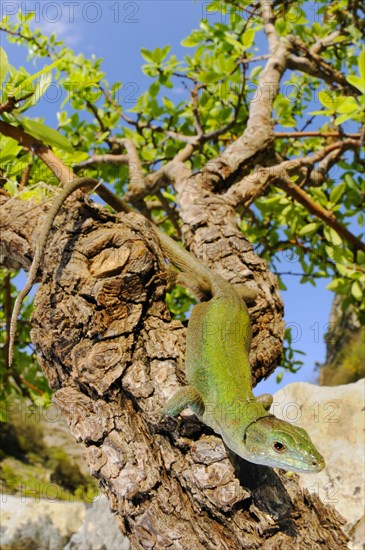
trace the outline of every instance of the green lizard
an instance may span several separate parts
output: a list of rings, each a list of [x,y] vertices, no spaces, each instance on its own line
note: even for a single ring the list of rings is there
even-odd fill
[[[249,293],[238,293],[234,287],[195,258],[166,235],[158,231],[158,236],[162,249],[170,261],[182,271],[182,278],[177,281],[188,287],[192,284],[204,289],[210,288],[211,300],[196,305],[191,312],[187,332],[185,365],[188,385],[178,390],[165,406],[164,413],[175,417],[184,409],[189,406],[201,420],[219,434],[230,449],[243,458],[254,463],[300,472],[319,472],[325,467],[324,459],[315,447],[306,431],[268,413],[273,400],[271,394],[264,394],[255,398],[252,392],[251,371],[249,356],[251,337],[251,328],[248,310],[241,295],[248,301],[253,296]],[[189,274],[190,284],[186,281],[185,274]]]
[[[186,373],[189,385],[178,390],[165,406],[164,413],[175,417],[189,405],[199,418],[221,436],[229,448],[244,459],[259,464],[300,472],[318,472],[324,468],[324,460],[314,446],[306,431],[276,417],[268,412],[272,402],[272,395],[266,394],[255,398],[252,391],[249,355],[251,336],[250,320],[247,308],[242,298],[253,299],[250,289],[239,293],[226,281],[208,268],[164,233],[151,224],[163,251],[170,262],[182,272],[177,275],[177,282],[194,290],[205,297],[210,295],[210,301],[199,303],[193,308],[188,326],[186,346]],[[9,364],[12,362],[16,323],[22,301],[29,292],[37,273],[54,219],[68,196],[81,187],[88,189],[97,187],[99,182],[90,178],[76,178],[67,184],[56,198],[45,221],[25,287],[17,297],[12,315],[9,350]],[[120,211],[131,211],[122,200],[118,199]],[[114,195],[113,207],[117,200]]]

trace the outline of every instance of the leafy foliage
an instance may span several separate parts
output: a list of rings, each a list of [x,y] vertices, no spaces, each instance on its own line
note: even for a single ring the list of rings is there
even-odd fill
[[[75,53],[54,36],[46,36],[31,24],[32,13],[15,21],[5,18],[0,26],[11,42],[27,47],[29,59],[43,62],[42,69],[31,75],[22,67],[14,68],[4,49],[0,49],[1,104],[11,103],[12,108],[2,110],[1,119],[14,126],[23,126],[29,134],[51,146],[67,165],[72,165],[77,172],[102,179],[113,185],[116,191],[122,193],[133,176],[124,165],[97,162],[98,156],[108,153],[118,156],[123,150],[123,138],[131,138],[137,149],[145,176],[171,159],[198,135],[194,152],[189,161],[194,171],[199,171],[230,144],[238,139],[247,123],[250,107],[263,91],[257,86],[268,56],[263,40],[263,22],[256,3],[242,2],[240,9],[231,4],[213,2],[206,8],[213,14],[219,11],[225,17],[216,22],[204,20],[182,42],[188,53],[179,61],[169,46],[159,47],[152,51],[142,48],[143,71],[152,80],[150,85],[127,112],[124,107],[135,93],[120,82],[110,84],[102,71],[102,60]],[[309,63],[301,71],[298,64],[286,72],[274,102],[273,123],[277,135],[272,154],[274,158],[291,159],[313,154],[343,135],[359,133],[364,122],[365,90],[365,52],[361,50],[361,5],[342,0],[331,3],[320,1],[315,4],[274,2],[272,18],[278,36],[291,38],[293,58],[305,57]],[[332,228],[273,184],[241,215],[241,230],[254,244],[257,253],[266,258],[280,279],[280,267],[296,258],[302,267],[301,282],[314,285],[317,278],[331,278],[328,288],[343,297],[344,308],[351,304],[364,321],[363,289],[365,284],[363,252],[352,247]],[[323,163],[316,164],[319,174],[317,182],[310,181],[309,174],[299,170],[292,178],[316,204],[335,216],[343,226],[358,234],[363,223],[362,205],[364,194],[359,149],[349,147],[336,152]],[[13,195],[19,193],[21,178],[26,168],[31,166],[26,184],[27,194],[37,193],[36,185],[40,179],[54,184],[53,175],[40,161],[11,138],[0,136],[1,154],[0,167],[6,190]],[[53,83],[60,92],[57,131],[33,117],[25,116],[47,91]],[[166,187],[162,195],[151,196],[154,219],[173,233],[179,230],[171,221],[178,211],[173,189]],[[16,358],[24,377],[44,391],[43,382],[36,380],[35,363],[19,350]],[[176,316],[184,318],[192,301],[176,289],[168,300]],[[288,336],[288,353],[284,363],[292,369],[297,368]],[[175,86],[183,87],[182,99],[178,104],[170,91]],[[25,327],[30,311],[27,305],[22,314]],[[83,162],[87,160],[96,159],[85,168]],[[247,173],[255,168],[248,166]]]

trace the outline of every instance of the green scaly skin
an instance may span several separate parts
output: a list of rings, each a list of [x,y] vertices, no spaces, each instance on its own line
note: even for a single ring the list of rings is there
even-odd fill
[[[210,278],[212,297],[210,301],[197,304],[193,309],[188,326],[186,346],[186,374],[189,385],[179,390],[168,402],[164,410],[165,414],[175,416],[188,406],[197,414],[200,419],[222,437],[227,446],[238,455],[250,462],[297,472],[319,472],[325,467],[324,459],[315,447],[306,431],[270,414],[269,409],[272,403],[272,395],[266,394],[255,398],[252,392],[249,352],[251,339],[251,330],[249,314],[246,305],[232,286],[200,263],[199,277]],[[187,267],[184,263],[186,250],[178,261],[171,260],[181,269],[187,271]]]

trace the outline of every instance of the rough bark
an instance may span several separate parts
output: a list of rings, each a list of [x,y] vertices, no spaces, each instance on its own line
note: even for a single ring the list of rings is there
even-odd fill
[[[55,400],[65,415],[76,439],[85,446],[85,456],[91,471],[108,497],[121,530],[129,536],[134,548],[228,549],[253,548],[346,548],[346,538],[340,528],[341,520],[334,510],[322,504],[316,497],[301,490],[295,478],[250,464],[227,452],[219,437],[188,413],[177,421],[160,420],[159,410],[179,384],[183,382],[184,328],[180,322],[171,319],[164,301],[164,262],[143,220],[138,215],[112,215],[100,207],[69,202],[56,222],[42,266],[43,280],[36,297],[32,325],[32,339],[37,348],[40,363],[55,393]],[[1,251],[3,265],[28,265],[39,226],[35,227],[37,220],[42,221],[43,211],[38,208],[36,217],[27,203],[1,197],[4,230]],[[14,254],[16,261],[8,261]],[[265,319],[265,310],[259,319]]]

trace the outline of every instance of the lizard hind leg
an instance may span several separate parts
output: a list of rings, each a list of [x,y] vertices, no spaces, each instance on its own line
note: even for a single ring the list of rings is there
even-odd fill
[[[270,408],[273,402],[273,397],[271,394],[265,393],[260,395],[255,398],[257,402],[258,402],[268,411]]]
[[[198,276],[194,278],[194,275],[176,271],[172,267],[168,267],[165,272],[166,279],[167,285],[167,290],[170,291],[174,286],[179,285],[189,290],[198,301],[210,299],[211,294],[204,285],[204,281],[203,283]]]
[[[233,285],[233,287],[242,300],[248,305],[252,305],[256,300],[257,296],[257,292],[253,289],[249,287],[245,286],[243,286]]]
[[[211,290],[205,283],[205,281],[198,276],[194,276],[194,275],[190,273],[178,272],[176,279],[176,284],[180,285],[188,289],[194,296],[197,300],[202,301],[207,300],[211,298]]]
[[[164,415],[169,416],[176,416],[180,414],[183,410],[189,406],[195,414],[199,417],[203,415],[205,407],[202,399],[198,391],[190,386],[186,386],[179,389],[168,401],[162,411]]]

